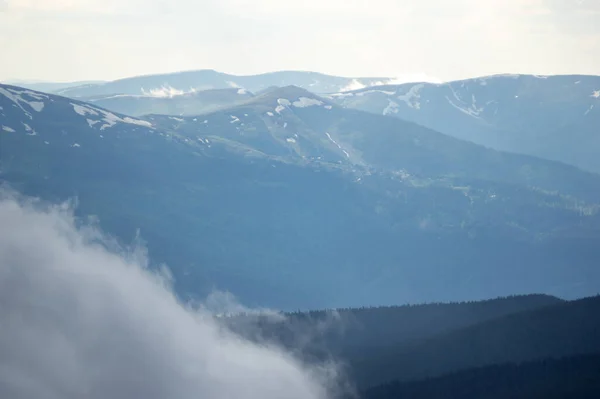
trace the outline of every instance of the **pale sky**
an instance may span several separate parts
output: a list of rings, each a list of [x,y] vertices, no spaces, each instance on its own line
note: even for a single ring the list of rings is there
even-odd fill
[[[500,73],[566,74],[575,73],[600,75],[600,0],[248,0],[0,0],[0,80],[17,79],[35,79],[52,81],[109,80],[136,75],[198,69],[213,69],[234,74],[249,74],[280,70],[309,70],[345,76],[427,76],[445,80]]]

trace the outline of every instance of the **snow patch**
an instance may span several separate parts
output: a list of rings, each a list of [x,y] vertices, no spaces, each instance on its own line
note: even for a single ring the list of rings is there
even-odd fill
[[[33,109],[38,112],[41,112],[43,109],[45,104],[42,102],[34,101],[32,101],[28,103],[31,107]]]
[[[244,95],[248,94],[248,91],[245,89],[241,88],[237,90],[237,94],[240,95]]]
[[[424,86],[424,84],[418,84],[411,87],[406,93],[402,95],[398,95],[396,98],[406,103],[410,107],[416,109],[420,109],[421,106],[420,101],[420,91]]]
[[[232,81],[228,81],[226,82],[230,87],[234,88],[237,88],[242,89],[242,87],[236,83]]]
[[[448,88],[449,87],[452,93],[454,98],[459,104],[457,104],[451,99],[447,96],[445,96],[450,105],[462,112],[468,115],[478,119],[480,118],[479,114],[483,111],[483,107],[477,108],[476,100],[474,95],[472,95],[471,100],[472,102],[470,106],[466,106],[466,103],[461,99],[453,88],[449,84]]]
[[[330,105],[325,105],[324,108],[328,110],[331,110],[332,108],[332,106]]]
[[[96,111],[88,107],[77,104],[71,104],[73,107],[75,112],[81,116],[85,116],[89,114],[92,115],[100,115]]]
[[[76,143],[74,143],[71,147],[77,148],[82,146],[79,145],[81,144]]]
[[[26,95],[34,99],[39,100],[44,100],[49,99],[49,96],[46,94],[25,89],[21,90],[13,89],[7,89],[14,94],[19,96],[24,95]]]
[[[359,90],[364,88],[368,86],[355,79],[352,79],[348,84],[340,89],[341,92]]]
[[[371,90],[367,90],[355,93],[356,96],[362,96],[371,94],[380,93],[387,95],[393,95],[397,93],[395,91],[377,90],[373,89]]]
[[[295,107],[302,108],[306,107],[323,105],[324,103],[321,101],[317,99],[305,97],[300,97],[298,100],[293,102],[293,106]]]
[[[141,88],[142,95],[149,97],[166,98],[171,98],[187,94],[195,93],[196,89],[192,88],[188,91],[180,90],[181,89],[176,89],[167,84],[160,87],[148,90]]]
[[[593,91],[593,93],[592,93],[591,97],[596,98],[600,98],[600,90],[596,90],[598,91]]]
[[[269,111],[270,112],[265,113],[269,116],[272,117],[275,115],[273,113]]]
[[[230,115],[230,118],[233,119],[229,122],[232,123],[236,123],[240,121],[239,118],[233,115]]]
[[[296,143],[296,140],[293,138],[287,138],[286,141],[290,143]]]
[[[49,143],[48,141],[44,141],[44,142],[47,146]]]
[[[23,105],[27,105],[31,109],[37,112],[41,112],[44,107],[44,103],[38,100],[44,100],[49,98],[46,94],[38,93],[28,90],[5,89],[0,87],[0,93],[6,97],[15,104],[12,106],[18,107],[31,119],[33,118],[30,112],[23,107]]]
[[[398,113],[399,109],[399,104],[391,100],[388,100],[389,104],[388,105],[383,111],[383,115],[395,114]]]
[[[594,104],[593,104],[585,111],[584,116],[589,114],[593,109],[594,108]]]
[[[326,134],[329,140],[333,143],[345,154],[347,158],[351,158],[350,157],[349,153],[340,146],[331,136],[328,132],[324,133]]]
[[[87,124],[91,127],[97,123],[102,121],[106,122],[100,127],[100,130],[111,127],[119,123],[124,123],[136,125],[150,128],[153,126],[150,122],[129,117],[121,118],[110,112],[94,107],[71,103],[76,113],[82,116],[86,116],[90,115],[95,116],[102,116],[101,120],[94,120],[86,117]]]
[[[136,119],[130,117],[126,117],[121,120],[125,123],[132,124],[145,127],[152,128],[152,124],[150,122],[142,120]]]
[[[9,132],[13,133],[16,132],[13,128],[6,126],[3,125],[2,128],[3,131]]]
[[[180,122],[184,122],[184,119],[182,118],[175,117],[171,116],[170,118],[169,116],[169,119],[174,120]]]
[[[283,98],[279,98],[277,101],[278,105],[275,109],[275,112],[280,113],[287,107],[289,107],[291,104],[292,103],[288,100]]]

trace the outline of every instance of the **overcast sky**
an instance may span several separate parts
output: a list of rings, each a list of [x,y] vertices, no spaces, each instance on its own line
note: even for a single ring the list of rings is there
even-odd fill
[[[113,79],[142,74],[209,68],[231,73],[250,74],[283,69],[308,70],[347,76],[427,76],[444,80],[498,73],[564,74],[569,73],[600,74],[600,0],[305,0],[299,1],[259,0],[0,0],[0,79],[34,79],[60,81],[96,79]]]

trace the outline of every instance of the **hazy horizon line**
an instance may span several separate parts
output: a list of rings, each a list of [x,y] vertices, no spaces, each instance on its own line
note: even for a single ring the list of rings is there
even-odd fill
[[[178,70],[167,72],[144,73],[137,75],[130,75],[115,79],[96,79],[92,78],[88,79],[64,80],[51,80],[32,78],[16,78],[0,79],[0,81],[9,84],[71,84],[75,83],[84,84],[97,84],[113,82],[135,78],[203,72],[214,72],[220,74],[241,77],[250,77],[280,73],[303,73],[316,74],[329,77],[335,77],[349,79],[382,79],[405,80],[405,83],[418,83],[422,82],[431,83],[444,83],[469,80],[473,80],[482,78],[504,76],[541,76],[545,77],[552,76],[600,76],[600,75],[577,73],[539,74],[531,73],[507,72],[476,75],[469,77],[450,79],[442,79],[423,73],[412,73],[400,74],[396,76],[388,76],[373,74],[357,76],[340,75],[312,70],[294,69],[270,70],[259,73],[249,73],[245,74],[224,72],[216,69],[206,68]],[[415,77],[414,81],[410,77]]]

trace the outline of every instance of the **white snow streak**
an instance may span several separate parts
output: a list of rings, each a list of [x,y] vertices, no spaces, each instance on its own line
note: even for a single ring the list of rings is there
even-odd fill
[[[351,158],[350,157],[349,153],[340,146],[331,136],[327,131],[326,134],[330,141],[336,145],[346,156],[347,158]]]
[[[305,97],[300,97],[298,100],[293,102],[293,106],[298,108],[302,108],[306,107],[323,105],[323,102],[317,99]]]
[[[76,113],[82,116],[101,116],[101,120],[94,120],[90,118],[86,118],[87,123],[91,127],[97,123],[102,121],[106,123],[100,126],[100,131],[111,127],[119,123],[124,123],[136,125],[150,128],[153,126],[150,122],[129,117],[121,118],[110,112],[94,107],[71,103]]]
[[[387,107],[382,111],[383,115],[395,114],[398,113],[399,109],[399,107],[398,103],[388,99],[389,103]]]
[[[411,87],[406,93],[402,95],[398,95],[397,98],[398,99],[405,102],[409,107],[416,109],[420,109],[421,104],[420,103],[420,91],[424,86],[424,84],[418,84]]]

